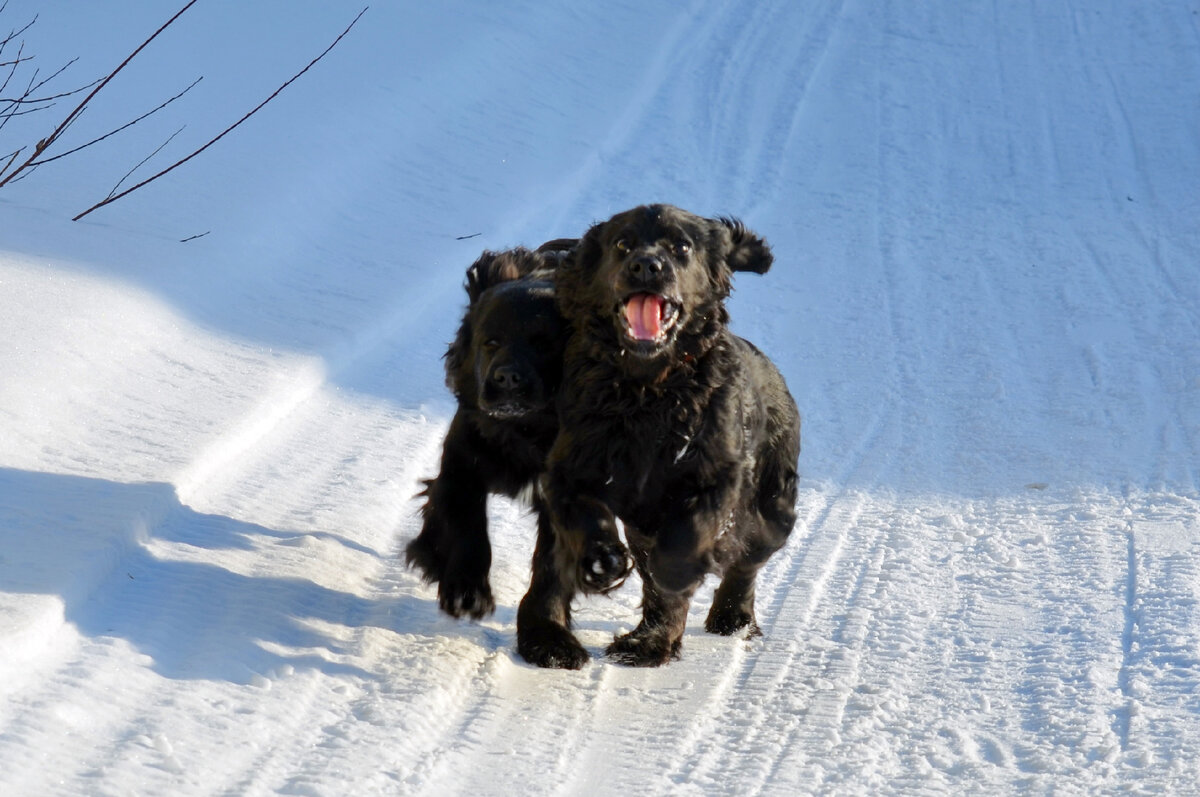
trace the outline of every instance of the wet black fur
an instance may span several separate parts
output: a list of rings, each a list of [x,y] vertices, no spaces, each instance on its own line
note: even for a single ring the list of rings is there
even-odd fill
[[[482,618],[496,608],[488,580],[492,550],[487,531],[486,503],[489,492],[515,496],[531,488],[544,469],[545,458],[557,433],[557,416],[554,401],[561,376],[561,358],[567,330],[557,310],[549,278],[574,240],[555,240],[534,251],[521,248],[499,253],[486,252],[467,270],[466,287],[470,303],[445,357],[447,384],[459,402],[444,442],[439,475],[425,482],[422,530],[406,547],[406,561],[419,570],[428,582],[437,582],[440,609],[453,617]]]
[[[557,300],[573,331],[566,350],[560,401],[560,431],[549,456],[544,488],[552,525],[540,525],[532,583],[520,607],[518,641],[524,658],[542,666],[579,667],[587,658],[570,631],[570,602],[578,592],[601,593],[619,584],[630,571],[629,557],[618,535],[615,518],[622,520],[633,562],[643,581],[643,617],[634,631],[616,638],[607,651],[610,657],[630,665],[657,666],[678,656],[690,598],[708,572],[723,574],[705,628],[717,634],[757,633],[754,605],[755,573],[785,542],[794,523],[801,419],[779,371],[756,347],[729,332],[725,305],[734,271],[767,272],[773,258],[765,242],[734,219],[705,219],[667,205],[638,207],[593,226],[555,274]],[[657,344],[634,340],[625,332],[622,304],[631,293],[655,293],[668,297],[678,310],[677,322]]]

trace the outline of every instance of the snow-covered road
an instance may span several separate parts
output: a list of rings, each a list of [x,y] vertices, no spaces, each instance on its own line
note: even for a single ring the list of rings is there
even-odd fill
[[[6,794],[401,794],[1194,793],[1200,776],[1200,70],[1200,6],[1180,1],[689,3],[459,2],[372,7],[339,48],[244,127],[187,167],[76,224],[69,221],[184,123],[179,153],[219,132],[321,50],[360,10],[354,3],[202,0],[104,92],[73,133],[81,142],[137,115],[204,73],[197,90],[127,133],[0,190],[0,792]],[[702,632],[712,586],[696,598],[681,660],[654,671],[621,668],[599,657],[612,636],[637,622],[639,584],[576,604],[580,639],[597,658],[580,672],[538,671],[514,652],[515,608],[527,582],[533,522],[519,504],[491,502],[496,615],[475,625],[439,616],[435,596],[396,556],[417,530],[418,481],[433,474],[453,404],[442,383],[441,355],[463,307],[462,272],[480,251],[581,233],[590,222],[649,200],[741,218],[774,245],[774,271],[737,277],[732,323],[779,364],[805,417],[798,527],[759,579],[760,640],[729,640]],[[79,75],[105,73],[170,14],[150,0],[105,4],[12,0],[0,13],[4,32],[41,13],[25,38],[46,65],[80,54]],[[46,134],[27,116],[0,130],[0,155]]]

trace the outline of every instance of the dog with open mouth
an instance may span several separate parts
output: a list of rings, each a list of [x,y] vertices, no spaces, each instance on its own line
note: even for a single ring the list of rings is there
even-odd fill
[[[591,227],[555,274],[557,300],[570,328],[559,400],[560,430],[548,458],[542,489],[551,527],[539,528],[531,584],[518,613],[518,650],[525,659],[540,666],[578,668],[588,655],[570,631],[570,603],[577,593],[604,593],[620,585],[635,566],[643,585],[642,619],[633,631],[616,638],[606,651],[611,658],[629,665],[658,666],[679,655],[690,597],[709,572],[722,575],[704,627],[715,634],[757,633],[754,603],[756,573],[785,542],[795,521],[801,417],[781,375],[765,354],[729,330],[726,306],[734,272],[766,273],[774,260],[766,242],[735,219],[707,219],[669,205],[639,206]],[[628,550],[619,537],[617,518],[622,522]]]
[[[561,377],[562,355],[568,329],[555,304],[552,274],[576,240],[556,238],[533,251],[521,247],[501,252],[485,252],[467,269],[466,282],[469,303],[457,333],[445,356],[447,384],[459,402],[445,439],[438,477],[425,481],[422,530],[406,547],[407,564],[418,569],[428,582],[438,582],[439,609],[452,616],[479,619],[495,610],[489,579],[491,548],[487,527],[486,505],[489,492],[514,496],[528,491],[539,509],[534,488],[557,432],[556,397]],[[538,510],[539,523],[548,522]]]

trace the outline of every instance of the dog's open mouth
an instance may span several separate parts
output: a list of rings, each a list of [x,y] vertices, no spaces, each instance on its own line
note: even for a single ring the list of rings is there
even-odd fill
[[[660,295],[647,293],[634,293],[624,303],[625,334],[633,341],[651,344],[657,346],[665,341],[679,319],[679,306]]]

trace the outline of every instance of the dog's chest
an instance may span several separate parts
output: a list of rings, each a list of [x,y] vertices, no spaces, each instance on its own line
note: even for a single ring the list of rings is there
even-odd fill
[[[640,412],[632,412],[616,420],[609,436],[608,491],[612,505],[622,507],[625,511],[654,510],[668,502],[677,493],[686,492],[686,485],[694,481],[703,465],[704,451],[702,442],[703,416],[667,411],[659,407]]]

